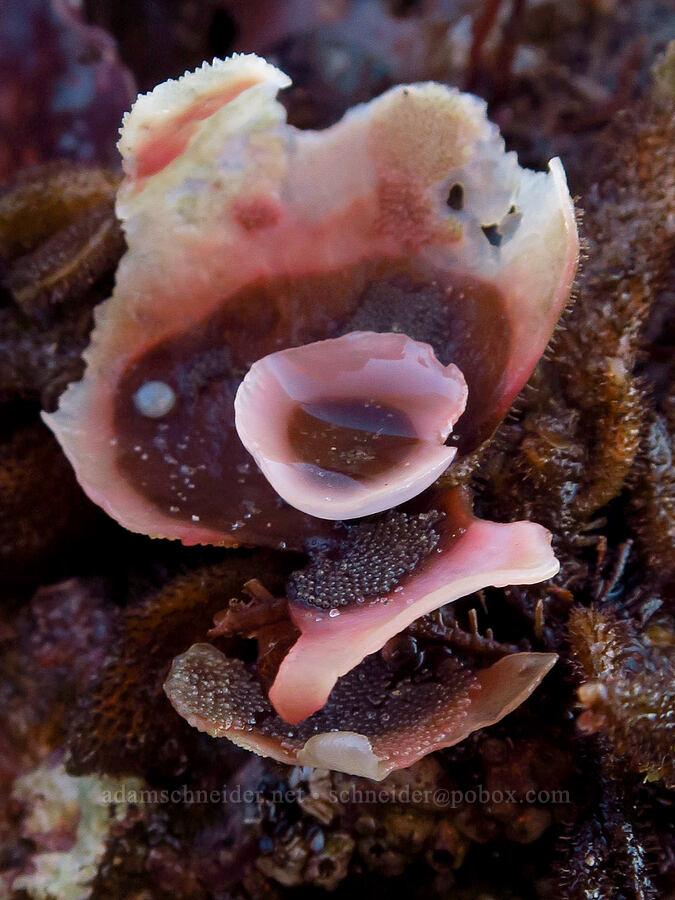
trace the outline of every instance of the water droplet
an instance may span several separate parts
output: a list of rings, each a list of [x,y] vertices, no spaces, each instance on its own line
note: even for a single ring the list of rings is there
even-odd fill
[[[172,388],[163,381],[153,380],[144,383],[133,396],[133,401],[136,408],[142,415],[152,418],[160,418],[169,413],[176,403],[176,396]]]

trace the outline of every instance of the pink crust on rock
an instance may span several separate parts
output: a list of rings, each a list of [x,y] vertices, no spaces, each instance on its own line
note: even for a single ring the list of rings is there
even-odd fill
[[[120,264],[113,298],[98,308],[84,380],[67,388],[56,414],[45,416],[90,497],[130,530],[196,543],[279,542],[265,537],[264,527],[273,516],[273,493],[256,526],[235,534],[230,526],[240,513],[229,508],[237,474],[203,490],[206,496],[218,495],[224,511],[206,522],[199,509],[171,511],[171,498],[156,487],[152,498],[143,493],[143,475],[131,481],[119,456],[121,384],[161,344],[192,332],[216,314],[234,308],[227,345],[244,371],[258,358],[286,347],[336,335],[340,322],[358,310],[359,293],[317,294],[310,308],[297,295],[275,294],[269,307],[253,306],[247,330],[242,328],[241,293],[280,277],[298,282],[320,275],[340,286],[343,273],[380,262],[414,267],[444,294],[460,326],[465,320],[462,303],[470,305],[463,284],[481,284],[501,300],[485,306],[469,331],[478,374],[492,362],[489,345],[482,358],[472,345],[486,331],[505,351],[488,390],[472,392],[472,373],[457,359],[470,388],[459,448],[464,453],[488,436],[501,419],[543,352],[568,295],[577,262],[578,246],[573,210],[560,161],[552,160],[548,174],[520,169],[513,153],[506,154],[496,127],[487,121],[484,102],[445,86],[431,83],[395,88],[348,113],[338,124],[317,133],[290,128],[275,93],[290,83],[285,75],[255,56],[241,56],[207,65],[138,99],[124,121],[120,143],[127,177],[119,191],[117,211],[124,224],[129,249]],[[154,148],[157,135],[168,133],[178,122],[180,139],[159,162]],[[449,189],[461,185],[461,210],[447,204]],[[175,406],[177,416],[192,402],[186,393]],[[219,461],[222,469],[233,454],[230,443]],[[156,468],[154,477],[169,485],[169,475]],[[151,376],[176,387],[161,370]],[[362,330],[396,331],[389,327],[357,326]],[[499,247],[487,237],[486,227],[499,237]],[[173,446],[164,459],[178,458]]]
[[[235,419],[238,435],[278,494],[294,507],[319,518],[348,519],[377,513],[406,502],[430,486],[451,462],[457,451],[443,444],[466,406],[467,388],[461,372],[455,365],[441,366],[429,345],[413,341],[405,335],[352,332],[342,337],[279,351],[255,363],[244,379],[235,397]],[[323,425],[338,424],[322,433]],[[298,412],[306,418],[297,424]]]
[[[297,723],[323,707],[338,679],[354,668],[367,656],[381,649],[387,641],[420,617],[446,604],[486,587],[538,583],[557,574],[559,564],[551,548],[551,534],[540,525],[525,521],[507,524],[499,524],[475,518],[470,512],[461,489],[452,489],[439,498],[438,508],[445,513],[438,547],[387,595],[346,609],[323,610],[302,602],[289,602],[291,617],[301,634],[282,662],[269,694],[273,706],[286,722]]]
[[[400,683],[392,689],[391,676],[374,657],[340,682],[325,709],[297,727],[287,725],[274,714],[258,681],[240,660],[231,659],[211,644],[197,644],[175,659],[164,687],[175,710],[193,726],[215,737],[225,737],[246,749],[285,763],[320,767],[381,781],[394,770],[406,767],[433,751],[459,743],[476,730],[494,724],[526,700],[556,662],[556,654],[520,652],[501,659],[488,668],[476,671],[460,669],[443,683],[428,684]],[[365,717],[355,710],[354,695],[363,696],[364,682],[369,695],[376,695],[377,705],[368,704]]]

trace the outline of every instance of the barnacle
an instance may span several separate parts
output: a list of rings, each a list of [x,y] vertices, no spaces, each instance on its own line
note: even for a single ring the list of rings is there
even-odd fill
[[[402,874],[408,863],[422,860],[447,877],[451,868],[460,867],[470,843],[446,818],[442,807],[435,807],[432,800],[436,789],[447,789],[448,780],[438,762],[428,757],[421,762],[394,774],[376,786],[367,780],[322,770],[294,767],[288,770],[289,801],[279,803],[274,793],[281,783],[278,771],[264,779],[264,798],[261,804],[260,843],[262,852],[258,862],[258,867],[282,884],[301,884],[305,882],[329,888],[345,875],[350,861],[386,877]],[[403,805],[394,805],[396,796],[411,798]],[[261,785],[254,770],[248,783]],[[273,841],[280,832],[284,835],[282,841]],[[393,802],[377,803],[378,798]]]

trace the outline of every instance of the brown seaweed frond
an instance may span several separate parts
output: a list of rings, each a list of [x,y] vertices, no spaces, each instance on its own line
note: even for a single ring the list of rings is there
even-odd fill
[[[587,259],[579,276],[579,300],[568,312],[554,338],[552,358],[541,362],[531,381],[533,388],[520,394],[516,417],[504,423],[479,464],[476,480],[481,514],[524,516],[546,524],[557,536],[559,544],[576,543],[579,532],[587,528],[595,513],[621,492],[639,450],[642,431],[649,409],[642,375],[637,374],[647,316],[661,297],[671,269],[673,239],[667,225],[675,214],[675,175],[670,159],[670,148],[675,137],[672,116],[655,106],[645,105],[632,112],[622,114],[597,144],[595,164],[587,167],[593,178],[582,194]]]
[[[0,189],[0,287],[6,300],[0,305],[0,402],[18,398],[40,402],[44,408],[52,410],[60,393],[69,381],[81,376],[84,366],[80,358],[93,323],[92,308],[110,293],[115,269],[125,245],[114,211],[114,195],[120,178],[103,168],[65,163],[50,163],[22,172]]]
[[[66,548],[67,543],[81,537],[92,520],[92,508],[78,486],[71,468],[48,429],[39,422],[30,422],[14,428],[7,434],[2,434],[0,444],[0,565],[7,580],[18,582],[28,575],[32,578]]]
[[[644,428],[641,448],[633,471],[634,481],[630,499],[629,516],[636,535],[638,548],[647,565],[652,579],[658,584],[666,583],[675,572],[675,398],[670,398],[663,415],[653,413]]]
[[[664,640],[668,626],[641,635],[631,622],[621,620],[609,609],[593,606],[589,608],[575,607],[569,619],[569,638],[573,654],[583,679],[577,693],[583,710],[576,724],[585,734],[602,733],[608,737],[617,755],[626,758],[634,769],[645,774],[646,779],[663,779],[667,785],[675,785],[675,764],[671,753],[675,732],[675,642]]]
[[[41,243],[68,226],[82,214],[101,205],[112,206],[120,179],[117,174],[103,168],[59,161],[49,163],[22,170],[0,188],[0,255],[7,260],[15,260],[35,250]]]
[[[196,733],[173,714],[161,687],[173,658],[193,641],[203,638],[227,597],[237,592],[243,583],[260,575],[269,583],[280,588],[278,556],[261,552],[256,554],[229,553],[224,560],[180,574],[130,604],[121,612],[116,635],[110,644],[108,659],[100,674],[83,695],[70,731],[68,746],[68,766],[71,773],[82,774],[98,771],[117,773],[163,771],[174,776],[185,769],[190,748],[194,748]]]
[[[658,895],[652,879],[653,866],[648,853],[645,841],[635,821],[635,801],[632,790],[623,786],[617,771],[606,771],[602,767],[587,773],[588,783],[594,785],[592,804],[562,836],[559,845],[559,861],[552,885],[552,894],[562,900],[587,900],[591,898],[621,898],[627,900],[654,900]]]

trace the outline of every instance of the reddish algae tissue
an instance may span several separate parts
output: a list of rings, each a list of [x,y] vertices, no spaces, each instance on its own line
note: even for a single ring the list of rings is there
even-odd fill
[[[421,615],[488,585],[533,584],[557,573],[550,533],[535,523],[494,524],[474,518],[468,496],[458,489],[426,491],[445,468],[489,439],[542,355],[568,297],[579,254],[574,212],[560,160],[551,160],[548,173],[523,170],[486,117],[483,101],[435,83],[400,86],[348,112],[340,122],[318,133],[289,127],[276,94],[290,79],[253,55],[218,60],[140,97],[124,119],[119,146],[126,174],[116,202],[129,247],[119,266],[113,296],[98,309],[83,379],[67,388],[56,413],[45,415],[89,496],[128,529],[190,543],[249,544],[306,551],[309,563],[288,579],[285,601],[271,598],[277,623],[258,633],[260,667],[196,646],[176,662],[165,688],[176,709],[194,725],[275,757],[380,777],[503,716],[526,697],[554,662],[555,656],[531,654],[498,663],[514,680],[503,695],[500,677],[465,665],[454,694],[436,673],[411,721],[396,706],[384,743],[338,700],[387,642]],[[444,726],[418,746],[416,735],[431,707]],[[300,723],[295,744],[278,743],[275,722]],[[241,692],[255,700],[251,718],[241,723],[232,710],[246,708]]]

